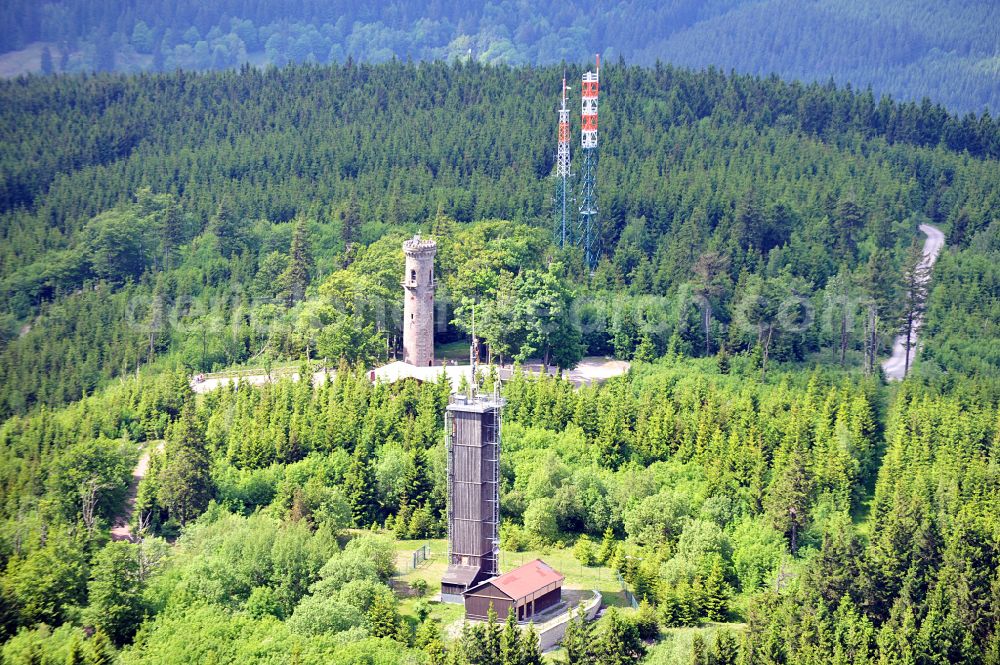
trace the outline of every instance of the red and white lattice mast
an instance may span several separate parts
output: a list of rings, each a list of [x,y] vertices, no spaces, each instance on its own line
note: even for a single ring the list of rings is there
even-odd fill
[[[599,234],[598,211],[596,199],[596,174],[598,158],[597,147],[599,75],[600,58],[597,54],[595,71],[587,71],[582,78],[582,122],[581,145],[583,156],[583,164],[581,177],[580,210],[580,239],[587,268],[592,272],[596,267],[599,256]]]
[[[571,163],[569,113],[566,94],[567,90],[565,75],[562,81],[562,95],[561,106],[558,113],[558,140],[556,174],[558,181],[557,188],[557,200],[561,205],[560,221],[558,229],[560,246],[565,247],[568,239],[567,206],[568,199],[570,195],[568,181],[570,177],[570,167]]]

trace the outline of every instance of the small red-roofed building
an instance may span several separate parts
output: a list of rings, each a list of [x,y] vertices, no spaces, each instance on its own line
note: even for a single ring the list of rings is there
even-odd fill
[[[492,603],[500,622],[506,618],[512,607],[519,622],[532,621],[538,614],[560,603],[564,576],[539,559],[537,559],[507,573],[484,581],[468,589],[464,594],[464,600],[467,619],[480,620],[487,619],[489,608]]]

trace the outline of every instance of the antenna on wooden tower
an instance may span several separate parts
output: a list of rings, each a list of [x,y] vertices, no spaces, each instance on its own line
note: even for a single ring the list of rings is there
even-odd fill
[[[470,399],[476,397],[476,385],[477,381],[476,376],[477,371],[478,347],[478,340],[476,336],[475,321],[475,303],[472,304],[472,338],[470,346],[470,358],[471,376],[469,392]]]

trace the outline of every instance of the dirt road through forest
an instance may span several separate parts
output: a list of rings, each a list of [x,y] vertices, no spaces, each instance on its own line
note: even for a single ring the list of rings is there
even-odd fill
[[[891,357],[882,363],[882,369],[887,380],[903,380],[907,365],[906,354],[905,335],[898,335],[894,341]],[[928,275],[945,243],[944,234],[937,228],[928,224],[923,224],[918,227],[927,237],[923,249],[923,257],[922,265],[928,268]],[[917,349],[917,332],[922,321],[918,320],[914,327],[914,333],[909,354],[909,366],[912,367]]]
[[[133,540],[132,526],[135,521],[135,507],[139,484],[148,472],[151,451],[148,446],[143,452],[135,468],[134,468],[122,512],[116,519],[111,530],[112,540]],[[162,451],[165,443],[161,440],[156,446],[157,451]]]

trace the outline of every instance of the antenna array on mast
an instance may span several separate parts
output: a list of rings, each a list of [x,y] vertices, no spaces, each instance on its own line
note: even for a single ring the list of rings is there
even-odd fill
[[[598,108],[600,54],[597,54],[595,71],[588,71],[582,75],[581,109],[581,147],[583,155],[583,162],[579,186],[579,220],[574,230],[568,220],[568,210],[573,200],[570,183],[571,177],[570,124],[565,74],[562,81],[561,105],[558,112],[558,136],[556,166],[556,241],[562,249],[572,244],[578,244],[582,247],[585,266],[592,275],[600,256],[600,229],[596,193],[598,154],[597,148]]]
[[[596,267],[600,252],[598,212],[596,197],[596,175],[598,159],[598,141],[597,137],[598,121],[598,102],[600,58],[597,54],[595,71],[587,71],[582,78],[582,100],[581,115],[582,119],[581,146],[583,154],[583,166],[581,175],[579,221],[580,243],[583,250],[585,263],[591,274]]]

